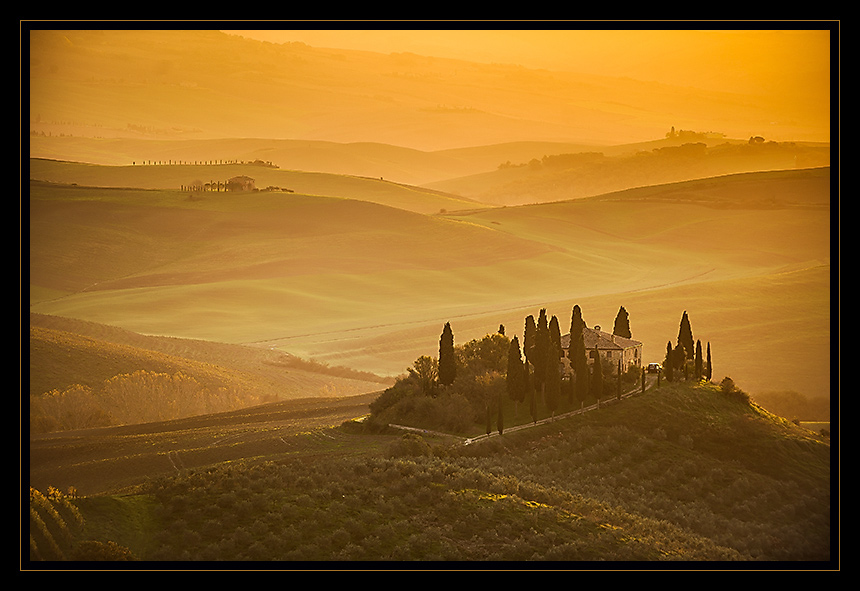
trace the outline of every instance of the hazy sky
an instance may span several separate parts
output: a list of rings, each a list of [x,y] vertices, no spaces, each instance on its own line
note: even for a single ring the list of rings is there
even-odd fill
[[[829,97],[830,73],[830,33],[824,26],[819,30],[791,30],[790,20],[784,30],[707,30],[708,23],[703,21],[701,30],[572,30],[563,28],[546,30],[410,30],[396,29],[374,30],[310,30],[234,31],[245,36],[275,42],[300,41],[312,46],[347,49],[360,49],[384,53],[407,52],[438,57],[449,57],[484,62],[514,63],[529,67],[618,76],[719,90],[732,90],[741,87],[763,89],[772,92],[812,93]]]

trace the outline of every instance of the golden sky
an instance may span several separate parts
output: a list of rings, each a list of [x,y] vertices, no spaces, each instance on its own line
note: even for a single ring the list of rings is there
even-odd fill
[[[384,53],[405,52],[486,62],[514,63],[529,67],[629,77],[641,80],[690,85],[717,90],[750,85],[800,91],[829,92],[830,48],[830,31],[824,28],[820,30],[552,30],[322,30],[232,31],[248,37],[275,42],[300,41],[313,46],[346,49],[359,49]]]
[[[709,29],[707,21],[697,30],[637,29],[633,30],[515,29],[446,30],[400,29],[368,30],[315,30],[231,31],[248,37],[275,42],[298,41],[317,47],[366,50],[383,53],[408,52],[436,57],[455,58],[481,62],[518,64],[526,67],[620,77],[712,91],[742,93],[754,96],[761,106],[772,107],[775,113],[806,113],[808,118],[817,119],[823,131],[820,136],[829,138],[831,92],[831,23],[823,23],[821,28],[792,29],[788,20],[782,30]]]
[[[623,143],[660,137],[671,127],[724,133],[737,139],[760,134],[777,141],[830,141],[831,22],[819,29],[751,30],[662,30],[486,29],[479,29],[232,30],[227,32],[276,43],[301,42],[316,48],[371,51],[382,54],[403,53],[484,63],[518,64],[526,68],[606,76],[610,79],[578,86],[534,88],[534,79],[553,80],[553,76],[523,77],[519,103],[501,104],[503,93],[467,94],[462,82],[450,88],[418,86],[405,92],[399,79],[395,88],[356,74],[341,89],[333,72],[306,88],[329,84],[323,95],[295,92],[298,81],[285,74],[267,80],[267,75],[282,62],[264,65],[252,55],[199,54],[193,41],[182,47],[182,30],[157,48],[162,51],[156,56],[140,35],[131,34],[125,46],[120,29],[105,37],[79,35],[77,47],[53,34],[31,37],[30,106],[37,120],[106,127],[194,128],[222,136],[273,134],[277,137],[347,141],[377,141],[430,149],[461,146],[464,142],[489,143],[527,139]],[[221,88],[207,86],[201,76],[211,70],[221,75],[219,58],[230,63],[250,59],[244,82],[281,83],[276,93],[264,86],[254,91],[254,112],[266,115],[254,119],[247,103],[225,106]],[[437,124],[430,124],[423,101],[430,105],[469,109],[477,114],[474,138],[419,138],[420,133],[439,132]],[[147,100],[137,87],[132,97],[115,82],[150,83]],[[338,91],[351,102],[334,103]],[[358,84],[366,84],[358,98],[353,96]],[[511,133],[494,132],[503,122]],[[405,125],[416,131],[407,138]],[[225,122],[224,109],[234,116]]]

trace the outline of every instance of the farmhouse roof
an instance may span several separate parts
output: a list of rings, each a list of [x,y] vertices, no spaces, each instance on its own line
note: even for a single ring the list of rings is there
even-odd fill
[[[592,349],[596,347],[600,350],[622,350],[633,347],[640,346],[641,342],[601,331],[599,328],[591,328],[585,327],[583,330],[583,338],[585,349]],[[570,340],[570,333],[561,336],[561,347],[566,350],[569,346]]]

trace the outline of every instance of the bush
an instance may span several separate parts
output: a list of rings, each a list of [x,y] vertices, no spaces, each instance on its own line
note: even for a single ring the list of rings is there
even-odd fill
[[[750,398],[749,394],[738,388],[730,377],[724,377],[720,384],[720,389],[721,393],[729,398],[748,404],[750,402]]]
[[[418,435],[413,433],[406,433],[400,438],[390,444],[388,448],[388,456],[392,458],[410,456],[431,456],[431,446]]]

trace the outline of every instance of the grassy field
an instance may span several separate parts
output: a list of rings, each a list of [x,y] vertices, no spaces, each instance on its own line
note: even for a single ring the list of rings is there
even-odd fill
[[[30,202],[30,311],[93,321],[143,333],[272,347],[303,357],[386,375],[398,375],[419,355],[433,351],[443,324],[451,320],[458,342],[480,337],[505,323],[511,334],[520,334],[524,316],[546,306],[566,327],[573,304],[580,304],[587,323],[610,326],[620,305],[630,311],[634,337],[643,341],[647,359],[661,360],[668,340],[675,340],[681,312],[689,312],[696,338],[712,344],[717,372],[731,376],[752,391],[788,388],[813,396],[829,394],[829,362],[830,286],[830,191],[829,168],[732,176],[627,191],[591,199],[518,207],[488,208],[432,216],[355,198],[296,193],[208,194],[199,202],[178,191],[102,189],[33,183]]]

